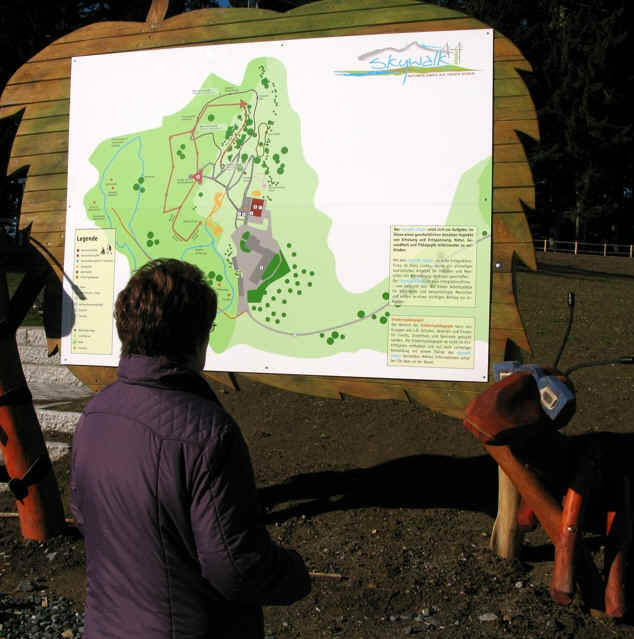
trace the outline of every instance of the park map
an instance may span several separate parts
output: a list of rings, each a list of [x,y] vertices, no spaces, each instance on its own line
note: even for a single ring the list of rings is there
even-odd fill
[[[98,182],[84,192],[83,209],[95,228],[115,235],[106,237],[83,233],[81,248],[86,253],[89,240],[99,238],[101,255],[125,256],[131,274],[148,260],[169,256],[198,265],[218,298],[218,313],[210,340],[211,355],[221,355],[236,347],[307,361],[360,352],[382,353],[388,373],[389,367],[474,369],[475,340],[487,343],[488,307],[474,313],[476,288],[488,289],[487,272],[476,271],[476,253],[486,249],[481,240],[490,238],[490,201],[482,207],[483,194],[490,196],[490,156],[461,176],[452,210],[442,226],[395,225],[391,219],[383,219],[391,255],[384,279],[361,291],[349,291],[337,277],[336,256],[328,245],[332,219],[314,203],[319,175],[303,155],[301,118],[290,104],[285,65],[276,57],[255,57],[246,65],[240,85],[211,72],[182,109],[163,117],[161,127],[122,134],[103,140],[93,151],[89,161],[98,170]],[[359,254],[358,269],[374,257],[364,249],[364,235],[361,229],[349,237],[349,250]],[[72,337],[73,350],[82,353],[82,330],[79,322]],[[459,204],[475,198],[475,214]],[[355,371],[335,365],[331,374],[348,374]],[[337,162],[337,144],[332,144],[333,162]],[[263,370],[291,372],[272,367]]]

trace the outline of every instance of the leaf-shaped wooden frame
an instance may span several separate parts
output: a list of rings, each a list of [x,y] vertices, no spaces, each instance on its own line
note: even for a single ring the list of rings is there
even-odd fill
[[[169,0],[153,0],[145,22],[102,22],[89,25],[60,38],[35,55],[13,75],[0,97],[0,118],[24,111],[11,152],[8,173],[29,166],[21,212],[21,228],[32,222],[32,242],[61,277],[64,247],[71,56],[210,44],[349,35],[491,28],[482,22],[455,11],[414,0],[324,0],[299,7],[283,14],[259,9],[205,9],[182,14],[165,20]],[[494,48],[493,219],[492,284],[490,335],[490,365],[523,351],[531,351],[516,303],[513,270],[514,257],[519,257],[529,268],[536,269],[534,246],[523,206],[535,207],[533,176],[517,131],[539,139],[536,110],[519,70],[530,71],[532,67],[513,43],[495,30]],[[327,397],[354,396],[381,399],[407,399],[449,415],[461,417],[466,406],[487,384],[479,383],[260,374],[239,374],[261,382],[294,391]],[[116,368],[72,366],[72,373],[95,391],[116,379]],[[231,386],[239,378],[227,373],[206,373],[211,378]]]

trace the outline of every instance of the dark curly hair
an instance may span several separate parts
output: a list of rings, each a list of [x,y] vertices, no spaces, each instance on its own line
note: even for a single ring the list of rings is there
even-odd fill
[[[200,269],[188,263],[174,259],[158,259],[147,263],[137,270],[117,298],[115,306],[115,317],[117,330],[122,343],[122,355],[163,356],[177,362],[185,362],[196,353],[209,334],[216,314],[217,306],[216,294],[206,282]]]

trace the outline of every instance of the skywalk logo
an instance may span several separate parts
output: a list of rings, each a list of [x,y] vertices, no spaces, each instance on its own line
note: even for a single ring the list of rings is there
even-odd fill
[[[366,66],[360,69],[334,71],[338,76],[361,77],[384,76],[388,75],[401,76],[403,85],[411,75],[422,75],[456,73],[472,73],[476,70],[462,66],[463,50],[462,44],[458,42],[452,47],[448,43],[442,46],[435,46],[413,42],[400,49],[390,47],[371,51],[360,55],[357,59]]]

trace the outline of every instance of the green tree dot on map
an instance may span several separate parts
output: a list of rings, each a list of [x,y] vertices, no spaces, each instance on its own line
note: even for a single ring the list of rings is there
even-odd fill
[[[285,284],[289,284],[290,283],[290,279],[286,279],[284,280]]]
[[[285,299],[283,299],[282,302],[282,304],[287,304],[287,300]]]
[[[276,324],[279,324],[280,322],[279,318],[278,320],[277,318],[275,321]]]
[[[253,311],[257,310],[257,308],[255,305],[251,307]]]
[[[388,311],[387,311],[384,313],[385,317],[389,317],[390,316],[390,312]]]
[[[324,338],[325,336],[325,334],[324,333],[320,333],[320,338]]]
[[[220,274],[216,275],[216,278],[215,278],[217,282],[221,282],[223,280],[223,276]]]
[[[386,324],[388,320],[387,319],[387,318],[383,316],[383,317],[380,318],[380,322],[383,324]]]
[[[293,290],[294,289],[290,288],[286,291],[290,294],[294,293],[293,292]]]
[[[213,114],[209,114],[207,118],[210,122],[214,120],[215,118],[215,116]]]
[[[308,287],[312,287],[312,282],[308,282],[307,285]]]
[[[334,342],[334,340],[330,337],[329,336],[327,340],[326,340],[329,345],[332,345]]]
[[[282,312],[281,315],[284,318],[288,317],[287,316],[286,312]]]
[[[248,155],[245,153],[244,152],[241,156],[241,160],[245,163],[248,158]]]
[[[288,152],[288,148],[285,146],[284,145],[281,149],[281,153],[286,154]]]
[[[297,295],[302,295],[302,291],[300,290],[298,290],[297,293]]]
[[[270,316],[266,316],[266,321],[269,322],[270,322],[271,319]]]
[[[306,274],[307,270],[306,269],[302,269],[301,272],[302,274]]]
[[[246,121],[246,124],[249,125],[253,124],[253,120],[250,118],[249,117]]]
[[[155,245],[159,245],[160,242],[159,239],[154,239],[154,243]]]
[[[181,144],[180,147],[180,149],[185,149],[186,147],[186,145],[185,144]]]
[[[276,292],[277,292],[279,295],[282,291],[279,287]]]
[[[296,257],[297,253],[296,255],[296,252],[292,252],[292,257]],[[305,272],[304,270],[303,272]]]
[[[271,299],[272,301],[276,301],[276,296],[272,296]]]
[[[389,298],[389,294],[388,292],[384,292],[382,295],[383,299],[388,300]]]
[[[292,244],[291,243],[287,243],[287,248],[291,248]]]
[[[339,338],[340,337],[341,340],[342,338],[342,340],[345,339],[345,335],[344,334],[340,334]]]
[[[198,197],[203,197],[203,192],[199,192],[198,195]]]
[[[145,192],[145,188],[143,187],[141,187],[140,190],[141,193],[144,193]]]
[[[147,233],[147,237],[150,239],[152,239],[154,237],[154,233],[151,231]]]
[[[279,163],[280,158],[279,154],[275,153],[277,154],[273,154],[272,159],[277,163]]]
[[[135,183],[132,188],[137,191],[140,189],[138,188],[140,188],[138,183]]]
[[[365,317],[365,311],[361,310],[359,310],[357,314],[358,317],[361,318]]]
[[[209,271],[208,276],[209,279],[211,279],[215,278],[215,274],[216,275],[214,271]]]
[[[254,158],[254,163],[259,164],[260,164],[261,160],[259,157],[255,157],[257,158]]]
[[[277,173],[281,175],[285,172],[284,171],[283,167],[281,167],[277,169]]]
[[[310,276],[314,276],[315,274],[315,272],[314,271],[310,271]]]
[[[483,231],[482,232],[482,236],[487,236],[488,234],[489,233],[485,230]]]
[[[339,335],[338,331],[332,331],[331,336],[333,339],[337,339],[339,336]]]
[[[152,247],[154,243],[152,240],[147,240],[147,242],[146,243],[148,247]]]
[[[262,307],[260,306],[258,306],[258,311],[260,312],[262,311]]]
[[[374,320],[377,318],[376,314],[372,314],[371,318]]]
[[[297,264],[293,264],[292,267],[292,269],[297,269]]]
[[[137,181],[139,184],[143,184],[144,182],[144,177],[140,176]]]

